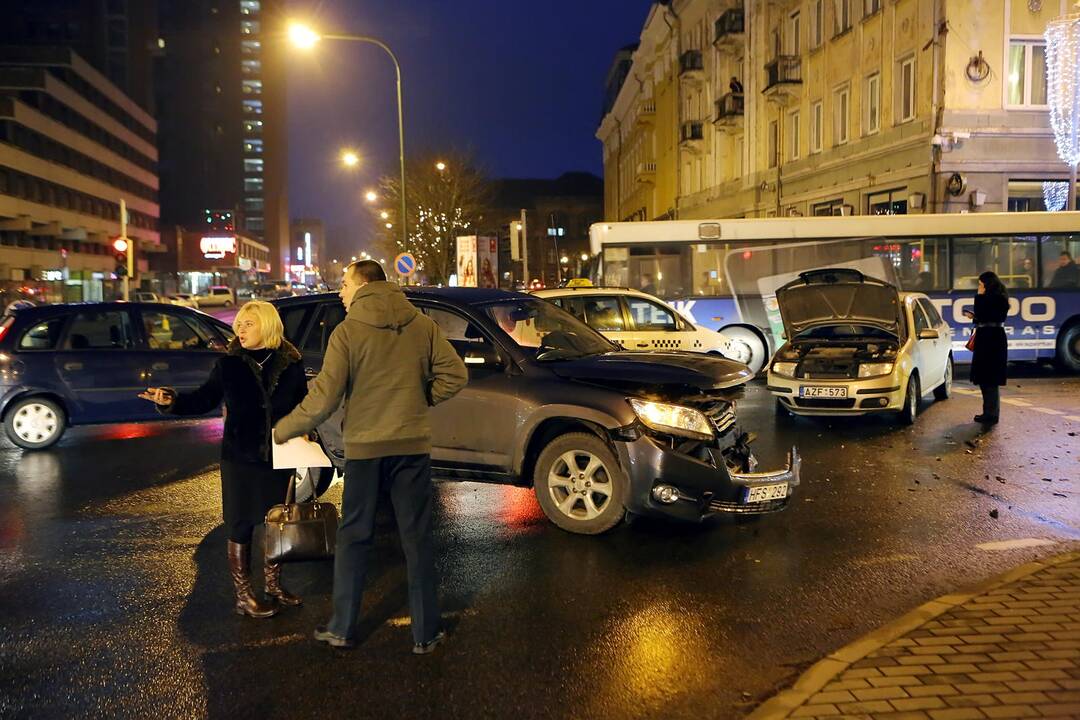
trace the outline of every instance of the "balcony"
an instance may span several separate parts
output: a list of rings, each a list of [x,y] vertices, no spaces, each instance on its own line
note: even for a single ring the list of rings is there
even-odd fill
[[[745,14],[743,8],[734,8],[726,11],[718,18],[715,24],[714,45],[718,50],[728,50],[735,51],[742,47],[745,29]]]
[[[638,125],[651,127],[655,122],[656,107],[655,102],[650,100],[642,102],[639,106],[637,115],[635,120]]]
[[[639,183],[652,184],[655,182],[656,167],[656,162],[642,162],[637,164],[635,175],[635,181]]]
[[[771,100],[786,104],[798,97],[801,91],[802,80],[801,71],[801,56],[783,55],[777,57],[765,65],[766,81],[763,93]]]
[[[704,78],[704,68],[703,55],[700,50],[687,50],[680,57],[679,63],[680,71],[680,78],[693,81],[702,81]]]
[[[714,124],[721,127],[735,127],[739,125],[744,114],[745,104],[745,98],[743,93],[728,93],[715,102],[716,114],[715,112]]]
[[[703,123],[698,121],[684,122],[680,129],[680,145],[684,148],[696,152],[702,152],[704,143],[704,134]]]

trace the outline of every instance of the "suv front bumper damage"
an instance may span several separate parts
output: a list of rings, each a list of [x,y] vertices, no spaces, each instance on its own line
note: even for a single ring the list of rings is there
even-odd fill
[[[796,447],[792,447],[782,468],[768,471],[746,471],[745,466],[740,467],[724,454],[724,449],[707,447],[697,456],[673,450],[652,436],[644,435],[633,441],[616,443],[629,479],[630,490],[627,507],[633,513],[698,522],[717,514],[756,515],[778,512],[786,507],[801,481],[801,458]],[[787,486],[783,497],[758,501],[747,501],[750,491],[757,488]],[[676,489],[679,498],[672,502],[661,502],[652,492],[659,486],[670,486]]]

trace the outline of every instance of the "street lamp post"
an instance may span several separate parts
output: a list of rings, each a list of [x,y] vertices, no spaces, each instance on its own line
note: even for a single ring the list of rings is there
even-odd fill
[[[406,186],[405,153],[402,88],[402,82],[400,65],[396,56],[384,42],[372,36],[347,34],[329,34],[321,35],[306,26],[293,23],[289,28],[289,35],[294,44],[305,49],[310,49],[319,39],[348,41],[373,44],[385,51],[394,64],[396,79],[399,149],[401,210],[402,214],[400,220],[403,251],[408,251]]]

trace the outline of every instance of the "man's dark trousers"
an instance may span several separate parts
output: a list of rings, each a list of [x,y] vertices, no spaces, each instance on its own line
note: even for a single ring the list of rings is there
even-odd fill
[[[341,523],[337,533],[334,569],[333,614],[327,630],[340,637],[354,639],[361,604],[369,555],[374,539],[376,509],[380,486],[389,488],[407,566],[411,623],[414,642],[428,642],[438,633],[440,616],[437,599],[437,582],[432,531],[433,493],[430,456],[421,454],[346,461]]]

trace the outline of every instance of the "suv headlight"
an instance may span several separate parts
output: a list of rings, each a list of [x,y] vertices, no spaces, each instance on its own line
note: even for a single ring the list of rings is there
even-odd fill
[[[632,398],[628,399],[639,419],[648,427],[656,431],[697,438],[711,438],[713,434],[712,426],[704,414],[693,408]]]
[[[858,374],[858,378],[866,378],[891,374],[893,370],[893,363],[864,363],[859,365]]]
[[[773,372],[779,375],[790,377],[794,377],[796,372],[797,364],[796,362],[774,362],[772,366]]]

